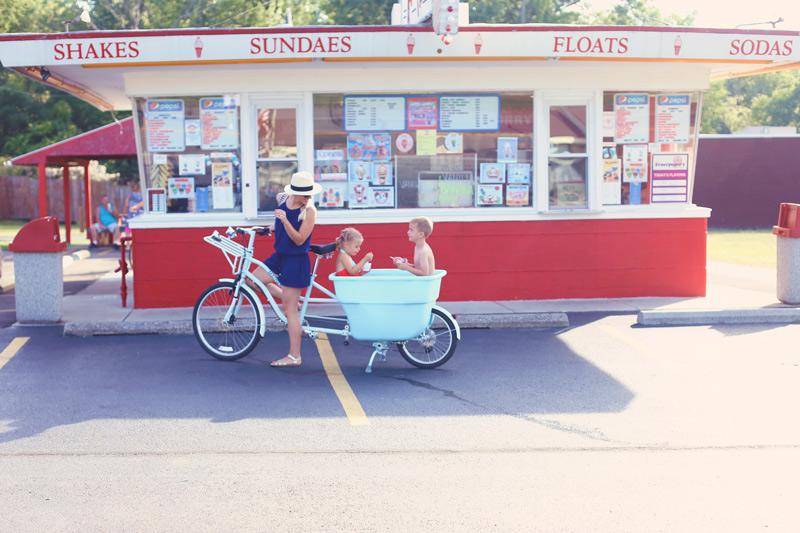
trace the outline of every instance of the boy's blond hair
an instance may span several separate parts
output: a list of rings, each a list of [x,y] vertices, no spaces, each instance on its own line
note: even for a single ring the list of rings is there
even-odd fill
[[[423,232],[426,238],[429,237],[432,232],[433,228],[433,223],[428,217],[422,216],[411,219],[410,223],[415,225],[417,229]]]

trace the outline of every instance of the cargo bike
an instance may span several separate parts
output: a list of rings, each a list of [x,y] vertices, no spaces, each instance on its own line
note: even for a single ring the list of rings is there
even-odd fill
[[[453,356],[461,332],[454,316],[436,304],[445,270],[437,270],[433,276],[416,276],[408,272],[395,269],[374,269],[360,277],[328,276],[334,285],[334,293],[316,282],[317,271],[321,258],[332,258],[336,248],[335,242],[327,245],[310,245],[314,258],[310,285],[302,294],[299,314],[304,334],[315,340],[320,333],[343,336],[345,346],[350,340],[371,341],[374,349],[365,370],[369,374],[376,357],[383,362],[391,345],[395,344],[404,359],[416,367],[429,369],[439,367]],[[228,228],[224,235],[216,231],[203,239],[222,251],[231,268],[232,278],[223,278],[203,291],[194,306],[192,323],[196,339],[209,354],[221,360],[238,360],[251,352],[266,333],[267,314],[256,291],[246,283],[247,278],[260,290],[276,317],[285,326],[287,322],[283,310],[261,281],[250,271],[252,264],[261,267],[277,282],[277,277],[264,263],[253,257],[256,235],[270,235],[269,227],[250,227]],[[309,313],[309,304],[338,304],[346,316],[316,315]],[[334,323],[333,327],[314,326],[308,321]],[[312,290],[319,290],[325,297],[312,297]],[[237,242],[240,237],[246,239],[246,245]]]

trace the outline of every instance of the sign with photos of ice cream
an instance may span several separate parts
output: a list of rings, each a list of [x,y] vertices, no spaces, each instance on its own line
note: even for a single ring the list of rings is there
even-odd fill
[[[411,130],[424,129],[437,129],[438,125],[438,97],[410,97],[406,98],[407,112],[407,129]]]
[[[350,182],[348,185],[348,204],[350,208],[364,208],[369,207],[369,202],[368,185],[365,183],[354,183]]]
[[[530,183],[531,165],[526,163],[507,164],[507,183],[512,184],[526,184]]]
[[[373,169],[373,164],[370,162],[351,162],[348,164],[349,178],[350,183],[362,183],[367,184],[371,181]]]
[[[503,185],[479,184],[477,186],[477,202],[479,206],[503,205]]]
[[[369,201],[370,207],[394,207],[394,187],[371,187],[369,190]]]
[[[347,140],[348,146],[347,151],[349,161],[389,161],[391,158],[391,135],[387,133],[376,133],[374,134],[349,134]]]
[[[179,157],[179,175],[201,175],[206,173],[205,156],[204,154],[181,154]]]
[[[643,183],[648,181],[647,145],[626,145],[623,149],[623,182],[630,183]]]
[[[506,185],[506,205],[511,206],[526,206],[530,204],[529,196],[530,190],[530,185]]]
[[[315,150],[315,157],[314,174],[315,180],[332,181],[347,181],[347,165],[344,150]]]
[[[505,163],[481,163],[480,168],[480,183],[505,183]]]
[[[391,162],[387,162],[385,163],[373,163],[372,186],[393,186],[393,168]]]
[[[498,162],[511,163],[517,163],[518,145],[518,139],[514,137],[498,137],[497,160]]]
[[[348,193],[348,184],[344,182],[333,182],[329,183],[322,183],[322,191],[315,197],[315,204],[320,207],[327,208],[342,208],[347,197]]]
[[[185,177],[168,178],[168,195],[170,199],[189,198],[194,197],[195,178]]]

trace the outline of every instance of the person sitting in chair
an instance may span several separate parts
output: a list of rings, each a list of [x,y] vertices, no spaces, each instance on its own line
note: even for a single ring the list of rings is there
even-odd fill
[[[98,247],[98,234],[103,231],[107,231],[113,234],[113,243],[114,249],[119,249],[120,229],[118,223],[119,215],[115,207],[107,195],[104,195],[96,211],[96,221],[90,229],[90,235],[91,241],[90,248]]]

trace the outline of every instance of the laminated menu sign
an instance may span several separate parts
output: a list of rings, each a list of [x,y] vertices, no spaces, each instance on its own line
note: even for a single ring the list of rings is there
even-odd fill
[[[201,147],[205,150],[216,150],[235,149],[239,147],[238,108],[235,98],[219,97],[215,98],[200,98],[200,116],[202,131],[202,140]]]
[[[690,135],[690,96],[686,94],[664,94],[656,96],[655,122],[655,143],[688,143]]]
[[[448,95],[439,97],[439,130],[444,131],[498,131],[500,123],[500,100],[498,95]]]
[[[344,108],[344,130],[368,132],[377,131],[406,131],[406,110],[405,97],[399,96],[345,96],[343,100]]]
[[[194,196],[195,190],[194,178],[180,177],[176,178],[169,178],[168,183],[168,194],[170,199],[187,198],[191,198]]]
[[[651,191],[651,203],[664,203],[677,202],[684,203],[688,201],[689,153],[660,153],[652,154],[651,161],[652,174]]]
[[[347,195],[347,190],[348,184],[344,182],[334,182],[332,183],[325,183],[321,184],[323,188],[316,198],[315,203],[321,207],[336,208],[342,208]]]
[[[648,176],[647,145],[626,145],[623,151],[623,182],[630,183],[642,183],[647,182]]]
[[[349,161],[389,161],[391,158],[391,136],[387,133],[376,133],[372,134],[349,134],[347,139],[348,147],[347,153]]]
[[[407,100],[407,127],[409,130],[422,129],[437,129],[438,109],[438,99],[435,97],[409,97]]]
[[[416,202],[418,207],[422,208],[429,207],[474,207],[474,177],[472,172],[467,171],[451,172],[421,171],[418,175],[417,197]],[[397,194],[402,194],[402,190]]]
[[[644,143],[649,142],[649,94],[616,94],[614,98],[615,128],[615,140],[616,144],[635,143]]]
[[[155,99],[147,102],[145,115],[147,146],[148,152],[180,152],[185,150],[184,124],[185,114],[184,101],[176,99],[165,100]]]
[[[530,188],[529,185],[506,185],[506,205],[511,206],[525,206],[529,205],[529,192]]]
[[[602,191],[602,200],[604,205],[616,205],[621,204],[621,172],[619,159],[603,159],[603,167],[604,167]]]

